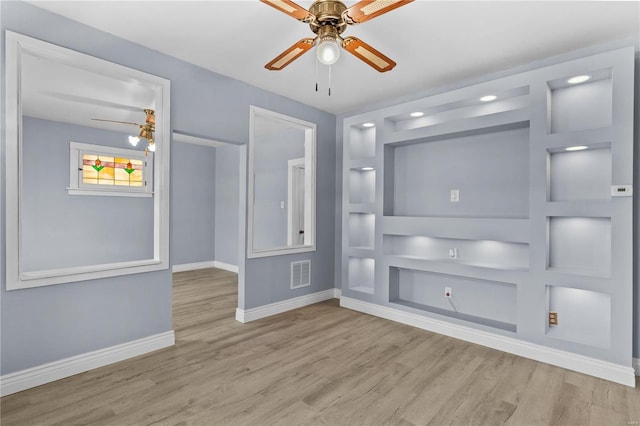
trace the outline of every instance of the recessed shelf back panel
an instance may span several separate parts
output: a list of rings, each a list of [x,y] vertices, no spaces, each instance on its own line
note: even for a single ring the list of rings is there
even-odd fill
[[[375,128],[363,129],[359,127],[353,127],[350,129],[349,154],[351,159],[356,159],[375,158]]]
[[[351,213],[349,216],[349,247],[364,248],[374,248],[374,243],[375,219],[375,214],[363,213]]]
[[[505,283],[418,271],[409,269],[390,267],[390,287],[389,292],[390,302],[401,304],[423,310],[509,331],[516,331],[516,285],[509,283]],[[449,288],[452,292],[450,298],[445,297],[445,288]]]
[[[349,172],[349,184],[350,188],[349,195],[350,203],[375,203],[375,170],[371,170],[351,169]]]
[[[393,198],[392,211],[384,214],[400,216],[493,217],[526,218],[529,212],[529,128],[524,128],[452,139],[398,146],[393,148],[394,168],[393,175],[385,174],[385,179],[393,179],[392,183],[386,184],[384,188],[394,188],[383,195]],[[457,190],[459,195],[458,202],[450,202],[452,190]]]
[[[358,291],[362,291],[368,293],[373,293],[374,285],[374,281],[375,263],[374,259],[368,258],[349,257],[348,262],[348,288]]]
[[[570,217],[550,217],[548,221],[549,231],[549,245],[548,268],[556,268],[580,275],[590,275],[606,277],[611,276],[611,218]]]
[[[608,294],[573,288],[558,286],[547,286],[548,311],[557,313],[558,325],[547,325],[546,335],[553,338],[604,348],[609,348],[611,344],[611,298]]]
[[[550,174],[549,193],[551,201],[605,200],[610,199],[610,190],[612,183],[612,161],[611,152],[610,148],[589,149],[577,151],[563,151],[550,153]]]
[[[529,267],[529,244],[482,240],[468,240],[419,236],[384,235],[384,254],[389,255],[418,259],[453,262],[473,266],[489,268],[526,271]]]
[[[613,104],[612,93],[612,83],[610,70],[593,73],[585,73],[591,75],[591,79],[584,83],[572,85],[567,83],[568,78],[559,79],[548,83],[550,88],[549,94],[551,98],[549,103],[551,110],[549,115],[551,120],[550,127],[551,133],[571,132],[610,126],[612,121],[612,109]]]

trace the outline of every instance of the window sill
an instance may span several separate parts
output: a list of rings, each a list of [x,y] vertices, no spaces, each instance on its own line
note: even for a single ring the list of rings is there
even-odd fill
[[[67,188],[68,194],[71,195],[77,195],[100,196],[108,196],[131,197],[144,197],[149,198],[153,196],[153,192],[147,192],[139,191],[141,192],[127,191],[101,190],[97,189],[89,189],[71,188]]]

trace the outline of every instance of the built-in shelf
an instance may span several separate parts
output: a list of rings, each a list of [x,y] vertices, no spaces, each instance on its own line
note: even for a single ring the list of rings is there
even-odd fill
[[[548,217],[548,268],[564,271],[572,271],[580,275],[592,275],[606,277],[611,276],[611,218],[577,217]]]
[[[384,170],[385,196],[384,215],[389,216],[437,217],[489,218],[529,218],[529,128],[519,129],[472,135],[439,141],[421,141],[411,144],[385,148],[385,163],[390,166]],[[455,190],[457,198],[452,201],[452,194]]]
[[[562,150],[549,152],[549,201],[558,201],[605,200],[610,200],[610,190],[612,183],[612,161],[610,143],[605,147],[591,147],[587,145],[577,145],[573,147],[585,147],[585,150],[570,151]]]
[[[348,226],[349,238],[349,247],[356,248],[368,248],[373,249],[374,245],[375,215],[371,213],[350,213],[349,216]]]
[[[563,133],[611,126],[612,121],[613,107],[611,68],[594,71],[585,70],[582,75],[589,76],[589,81],[577,84],[571,84],[567,81],[573,76],[565,76],[548,82],[549,89],[548,93],[549,99],[548,103],[550,110],[548,115],[550,119],[549,128],[550,133]]]
[[[611,298],[608,294],[580,289],[549,285],[547,289],[547,312],[557,313],[558,325],[546,325],[546,337],[573,342],[596,347],[609,348],[611,344]]]
[[[483,218],[431,217],[384,216],[382,223],[382,234],[405,235],[409,236],[418,235],[427,235],[435,237],[480,240],[489,240],[519,243],[528,243],[530,227],[528,219]]]
[[[349,169],[349,199],[351,203],[362,204],[371,204],[375,202],[375,191],[376,173],[374,169],[365,169],[360,168],[358,169]]]
[[[371,258],[348,257],[348,279],[349,279],[347,288],[351,290],[372,294],[374,293],[374,284],[375,260]]]
[[[527,271],[529,267],[529,244],[484,240],[474,240],[443,238],[438,238],[427,236],[384,235],[383,243],[384,254],[388,255],[435,262],[447,262],[482,268]]]
[[[486,326],[516,332],[516,308],[517,304],[516,289],[515,284],[483,280],[391,267],[389,271],[389,301],[393,303]],[[451,290],[451,297],[445,297],[445,288]]]

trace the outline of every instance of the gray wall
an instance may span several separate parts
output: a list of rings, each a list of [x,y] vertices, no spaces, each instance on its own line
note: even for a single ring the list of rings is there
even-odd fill
[[[132,148],[126,143],[128,134],[114,132],[55,122],[29,117],[23,117],[23,153],[24,159],[23,178],[22,231],[23,267],[25,271],[33,271],[146,259],[153,259],[153,226],[149,218],[153,217],[153,198],[68,195],[69,179],[69,141],[117,147]]]
[[[338,115],[336,131],[336,151],[342,154],[343,144],[343,122],[346,117],[413,100],[442,93],[467,86],[557,63],[566,61],[634,44],[636,50],[635,83],[635,113],[634,140],[635,144],[634,163],[634,184],[636,191],[634,198],[634,243],[635,259],[633,272],[634,277],[633,356],[640,359],[640,248],[638,243],[640,239],[640,197],[637,190],[640,186],[640,40],[626,39],[579,50],[565,54],[540,60],[532,63],[488,75],[481,76],[454,84],[429,90],[412,93],[408,95],[370,105],[365,108],[347,113]],[[334,275],[337,288],[342,288],[341,273],[339,261],[342,254],[340,238],[342,231],[342,225],[340,220],[342,213],[342,155],[339,155],[337,160],[336,179],[336,204],[335,208],[336,226],[335,238],[336,266]]]
[[[249,132],[249,106],[254,105],[318,124],[318,230],[335,229],[335,116],[131,43],[21,2],[1,2],[1,27],[163,77],[171,80],[171,127],[221,140],[247,143]],[[171,274],[169,270],[156,272],[7,292],[4,273],[2,279],[1,316],[1,375],[44,363],[171,330]],[[239,295],[246,293],[247,303],[240,296],[239,307],[253,307],[333,287],[332,272],[334,268],[334,237],[331,232],[318,232],[318,250],[303,257],[312,259],[312,287],[289,292],[289,264],[300,256],[281,256],[271,259],[250,260],[246,261],[245,286]],[[4,31],[1,42],[4,58]],[[4,102],[2,102],[2,119],[4,124]],[[6,243],[2,227],[2,246]],[[4,186],[2,186],[2,202],[4,207]],[[4,161],[4,144],[0,160]],[[171,239],[176,235],[171,228]],[[172,204],[171,214],[177,207]]]
[[[172,152],[171,164],[172,176],[172,203],[173,209],[171,219],[173,233],[171,241],[171,265],[177,265],[211,261],[215,260],[215,214],[216,164],[216,149],[204,146],[180,142],[174,142]]]
[[[238,147],[229,145],[216,148],[215,195],[215,261],[238,266],[239,237],[238,232],[239,186],[239,163],[240,159]]]

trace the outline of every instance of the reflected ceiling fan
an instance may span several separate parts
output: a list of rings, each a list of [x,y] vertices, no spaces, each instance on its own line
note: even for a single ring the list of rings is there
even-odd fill
[[[153,134],[155,131],[155,111],[152,109],[143,109],[146,116],[145,124],[138,123],[94,118],[92,120],[96,121],[116,123],[139,126],[140,131],[138,136],[129,136],[129,142],[135,147],[141,138],[146,139],[149,143],[145,150],[145,154],[149,151],[155,152],[155,143],[153,138]]]
[[[347,26],[362,23],[409,3],[414,0],[369,0],[361,1],[347,8],[343,2],[332,0],[316,0],[308,10],[289,0],[260,0],[263,2],[300,21],[308,24],[317,37],[302,39],[290,47],[265,66],[268,70],[281,70],[317,44],[317,55],[320,62],[330,65],[336,62],[339,56],[341,47],[380,72],[388,72],[396,66],[395,62],[366,43],[355,37],[340,37]]]

